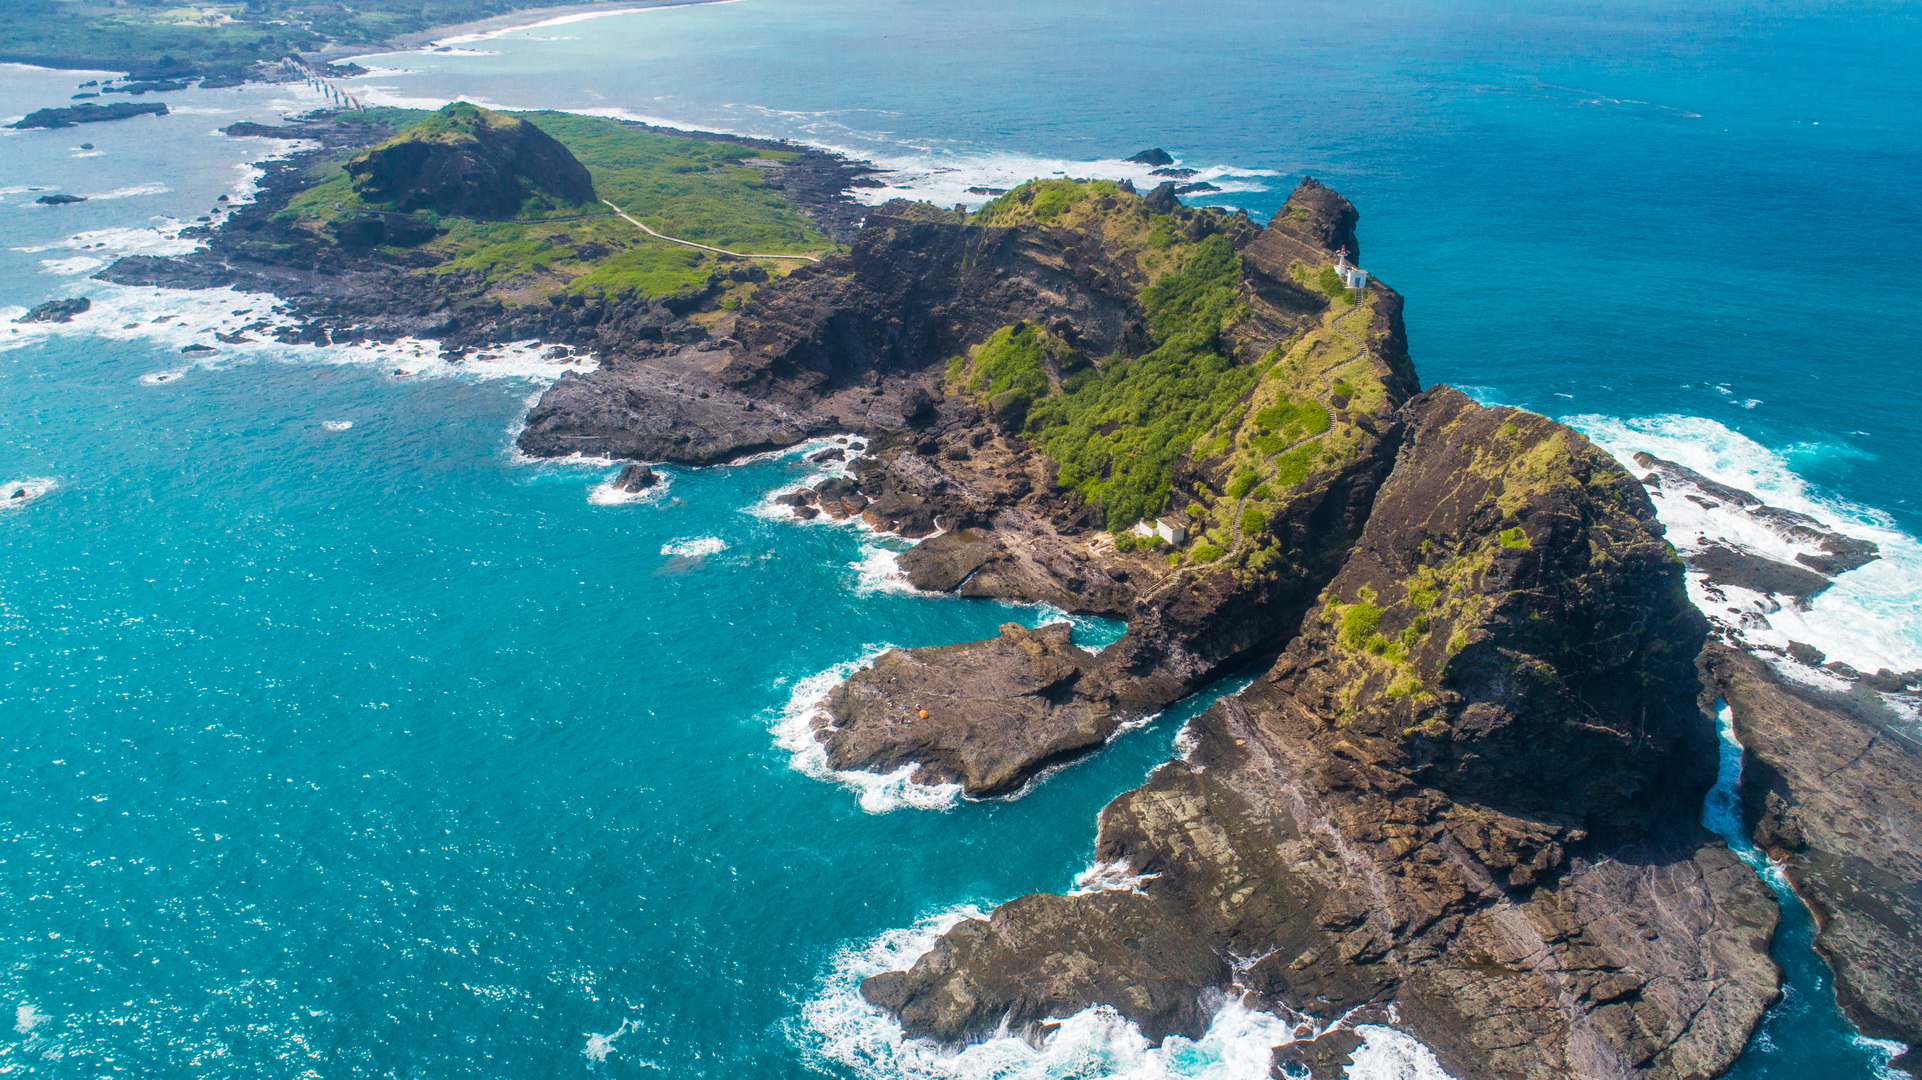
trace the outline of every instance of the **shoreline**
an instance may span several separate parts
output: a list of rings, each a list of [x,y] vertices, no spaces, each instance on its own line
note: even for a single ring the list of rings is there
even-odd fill
[[[735,0],[606,0],[598,3],[580,3],[524,8],[506,14],[469,22],[443,25],[403,34],[377,42],[353,46],[337,45],[299,54],[305,59],[318,63],[331,63],[350,58],[421,50],[437,43],[454,39],[478,40],[482,37],[549,24],[559,20],[570,22],[663,8],[703,6]]]
[[[425,28],[378,41],[352,45],[335,42],[318,49],[293,54],[321,66],[352,57],[416,51],[446,39],[485,36],[542,25],[558,19],[568,22],[662,8],[683,7],[734,2],[738,0],[603,0],[599,2],[528,7],[484,19]],[[0,54],[0,64],[54,71],[99,73],[127,77],[136,69],[110,64],[101,56],[32,56],[25,54]],[[280,81],[249,73],[245,82],[271,83]],[[255,67],[275,64],[275,59],[253,60]]]

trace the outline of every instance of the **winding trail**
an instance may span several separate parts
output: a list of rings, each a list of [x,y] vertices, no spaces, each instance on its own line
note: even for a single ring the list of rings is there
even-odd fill
[[[613,209],[617,215],[639,228],[650,236],[669,242],[737,258],[751,259],[799,260],[818,263],[819,257],[795,254],[751,254],[734,252],[665,235],[657,232],[625,212],[622,208],[608,200],[602,199],[603,203]]]

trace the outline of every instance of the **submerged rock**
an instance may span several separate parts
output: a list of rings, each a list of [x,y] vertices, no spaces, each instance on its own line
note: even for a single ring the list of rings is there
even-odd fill
[[[43,195],[35,199],[36,204],[53,206],[79,204],[88,201],[86,197],[60,193],[61,194]]]

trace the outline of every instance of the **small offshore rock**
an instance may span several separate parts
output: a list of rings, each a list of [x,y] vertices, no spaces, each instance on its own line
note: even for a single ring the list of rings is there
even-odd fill
[[[63,194],[44,195],[37,198],[35,202],[40,205],[47,205],[52,206],[78,204],[89,200],[85,197],[61,193]]]
[[[614,485],[617,489],[631,493],[637,493],[654,487],[659,481],[659,476],[646,464],[628,464],[614,480]]]
[[[85,297],[77,297],[44,302],[32,308],[24,315],[16,319],[16,323],[65,323],[71,321],[73,316],[87,312],[91,307],[91,300]]]
[[[122,119],[138,115],[165,115],[170,111],[164,103],[141,103],[121,102],[103,106],[89,103],[61,108],[50,108],[38,110],[7,126],[17,129],[69,127],[78,124]]]

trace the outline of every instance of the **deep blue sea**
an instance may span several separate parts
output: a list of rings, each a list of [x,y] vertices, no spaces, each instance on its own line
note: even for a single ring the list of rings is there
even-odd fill
[[[171,116],[0,136],[0,319],[48,298],[89,295],[94,310],[58,330],[0,324],[0,1075],[44,1077],[1261,1077],[1278,1023],[1229,1009],[1203,1042],[1148,1049],[1124,1026],[1085,1016],[1040,1051],[1006,1039],[948,1058],[904,1042],[851,994],[858,976],[913,955],[937,926],[1028,891],[1069,889],[1089,864],[1096,811],[1166,757],[1193,700],[1012,800],[977,803],[888,779],[829,776],[796,729],[825,685],[882,647],[966,640],[1058,612],[910,594],[888,575],[887,544],[847,526],[796,524],[766,512],[765,496],[813,473],[796,455],[669,474],[668,490],[643,502],[610,497],[606,462],[527,462],[511,446],[525,407],[563,367],[531,347],[456,368],[409,342],[377,350],[239,345],[183,356],[181,346],[270,313],[269,298],[117,288],[86,277],[117,254],[185,250],[178,226],[248,191],[249,165],[278,144],[218,136],[218,126],[317,106],[311,91],[255,86],[167,95]],[[740,0],[543,25],[380,58],[347,86],[375,101],[591,110],[834,146],[892,168],[890,191],[947,201],[1036,174],[1144,176],[1119,158],[1161,145],[1226,190],[1210,200],[1267,215],[1304,172],[1325,179],[1361,207],[1363,265],[1406,294],[1411,347],[1423,378],[1572,420],[1616,453],[1650,449],[1881,542],[1885,556],[1759,636],[1810,641],[1858,667],[1922,667],[1922,451],[1911,435],[1922,401],[1922,7],[1912,3],[1108,3],[988,0],[962,8],[886,0]],[[1887,1056],[1838,1017],[1801,908],[1785,893],[1786,996],[1733,1074],[1749,1080],[1867,1080]],[[0,67],[0,118],[63,102],[89,74]],[[1362,1080],[1436,1076],[1419,1045],[1377,1028],[1353,1075]],[[74,207],[33,205],[50,190],[91,196]],[[1080,639],[1100,645],[1117,627],[1083,620]]]

